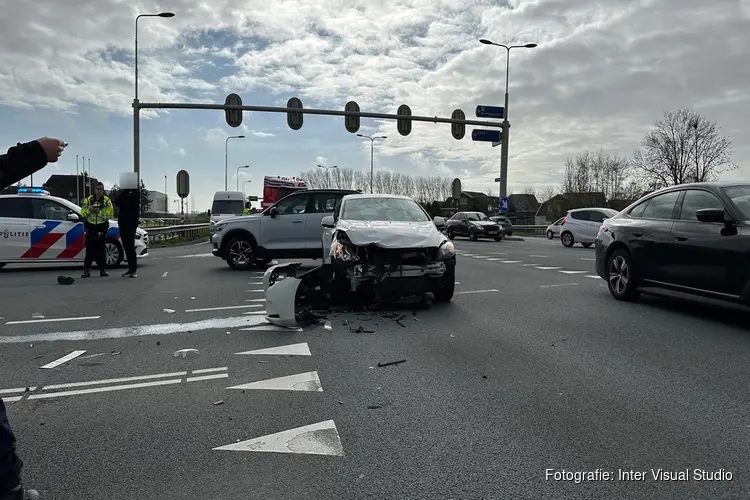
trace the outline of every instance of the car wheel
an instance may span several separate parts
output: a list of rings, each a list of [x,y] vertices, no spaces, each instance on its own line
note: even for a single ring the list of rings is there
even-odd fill
[[[446,232],[447,235],[450,240],[453,240],[455,237],[455,235],[452,229],[448,229]]]
[[[226,255],[226,261],[230,268],[234,270],[247,270],[253,267],[255,263],[255,247],[253,243],[244,237],[237,237],[230,241],[227,246]]]
[[[571,232],[566,231],[561,234],[561,241],[563,245],[564,246],[569,248],[572,247],[575,243],[575,241],[573,236]]]
[[[437,289],[434,293],[434,295],[436,302],[450,302],[454,294],[455,286],[455,261],[447,264],[447,268],[442,278],[440,278],[440,283]]]
[[[474,229],[470,229],[469,234],[469,239],[472,241],[477,241],[478,238],[477,235],[476,231]]]
[[[607,262],[607,278],[608,288],[613,297],[618,300],[625,301],[634,301],[639,297],[640,293],[637,289],[633,273],[633,268],[631,258],[629,253],[622,249],[616,249],[610,256]]]
[[[584,248],[590,248],[592,245],[592,243],[581,243]]]
[[[105,244],[105,266],[108,268],[115,268],[119,267],[124,259],[124,252],[120,243],[116,239],[108,238]]]
[[[548,230],[546,234],[547,238],[551,240],[554,239],[554,233],[550,230]]]

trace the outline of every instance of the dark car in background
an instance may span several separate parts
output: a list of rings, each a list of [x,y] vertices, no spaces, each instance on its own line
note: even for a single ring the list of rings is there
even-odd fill
[[[615,216],[604,221],[595,240],[596,273],[607,281],[610,293],[618,300],[636,300],[644,288],[657,288],[750,305],[750,184],[724,182],[683,184],[662,189],[640,199]]]
[[[512,236],[513,229],[513,225],[507,216],[493,216],[489,219],[499,224],[503,229],[504,236]]]
[[[458,212],[445,222],[444,230],[448,237],[453,240],[455,236],[463,236],[475,241],[480,238],[492,238],[496,241],[501,241],[504,235],[503,228],[496,222],[490,220],[488,216],[481,212],[470,212]]]

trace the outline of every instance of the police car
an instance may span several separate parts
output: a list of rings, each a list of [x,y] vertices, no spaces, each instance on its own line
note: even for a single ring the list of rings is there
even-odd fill
[[[18,188],[18,194],[10,195],[0,195],[0,268],[10,263],[84,262],[85,244],[84,225],[80,207],[64,199],[52,196],[49,192],[41,188]],[[116,221],[110,221],[106,245],[106,267],[118,267],[125,259],[124,251],[120,240],[120,232]],[[148,236],[145,230],[137,228],[135,244],[136,255],[140,258],[148,257]]]

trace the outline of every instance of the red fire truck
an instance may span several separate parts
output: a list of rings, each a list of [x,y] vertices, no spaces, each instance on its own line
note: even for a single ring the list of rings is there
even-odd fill
[[[303,181],[293,177],[265,176],[263,187],[263,198],[261,204],[261,209],[264,210],[283,198],[296,191],[300,190],[307,189],[307,184]]]

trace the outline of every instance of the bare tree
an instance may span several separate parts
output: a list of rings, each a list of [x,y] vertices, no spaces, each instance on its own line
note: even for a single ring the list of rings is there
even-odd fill
[[[356,170],[353,176],[353,188],[360,190],[364,193],[370,193],[369,176],[370,175],[366,175],[364,171]]]
[[[407,175],[403,175],[401,179],[401,190],[402,194],[411,197],[415,197],[415,180],[413,176]]]
[[[560,187],[561,193],[603,193],[606,199],[626,199],[626,192],[632,191],[631,187],[639,184],[637,173],[627,159],[606,152],[601,149],[595,152],[584,151],[575,157],[566,159],[563,180]]]
[[[731,162],[731,139],[720,135],[716,123],[690,110],[681,109],[674,111],[666,111],[661,119],[655,122],[654,127],[646,135],[639,150],[634,153],[633,163],[647,184],[653,189],[689,182],[704,182],[718,179],[721,173],[738,167]]]
[[[341,175],[341,189],[352,189],[354,182],[354,170],[350,168],[343,168],[340,173]]]
[[[557,194],[557,189],[550,187],[539,190],[537,198],[540,203],[546,202],[552,198]]]

